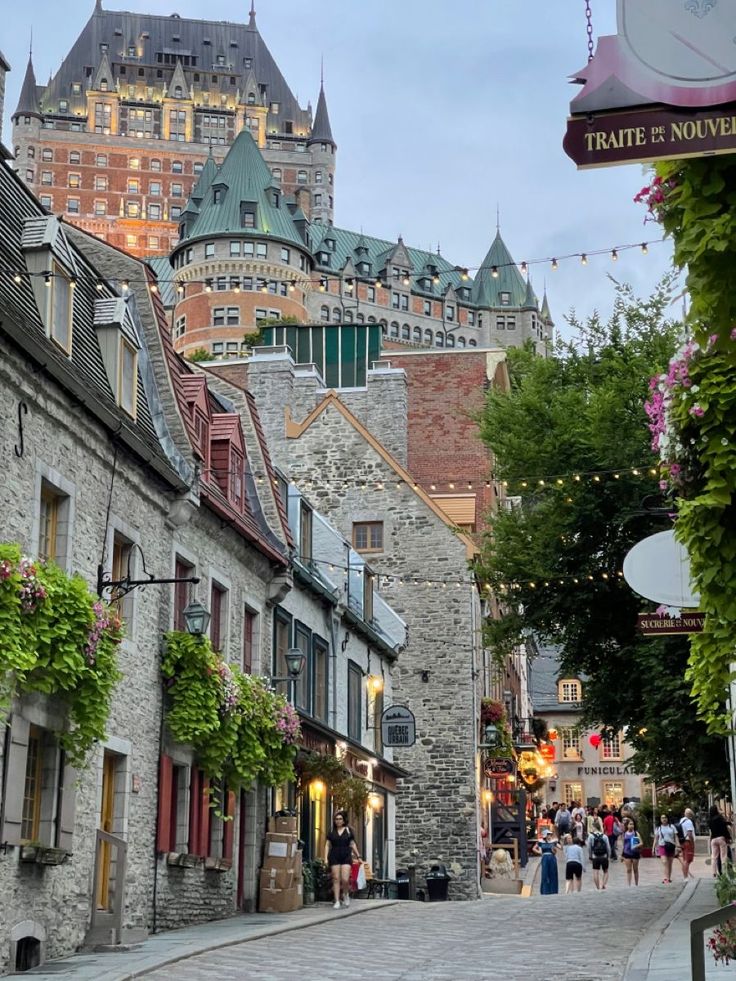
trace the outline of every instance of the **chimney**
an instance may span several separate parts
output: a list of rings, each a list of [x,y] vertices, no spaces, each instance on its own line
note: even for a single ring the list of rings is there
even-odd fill
[[[0,159],[9,159],[11,154],[2,142],[2,129],[4,113],[4,105],[6,82],[6,74],[11,70],[10,66],[0,50]]]

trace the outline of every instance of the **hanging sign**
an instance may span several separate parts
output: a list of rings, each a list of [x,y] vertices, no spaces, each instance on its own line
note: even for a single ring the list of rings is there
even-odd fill
[[[514,773],[514,761],[510,758],[496,758],[486,757],[483,763],[483,767],[485,775],[491,778],[507,776]]]
[[[406,706],[394,705],[384,711],[381,718],[381,726],[382,740],[384,747],[409,747],[415,744],[416,736],[416,727],[414,714]]]
[[[684,611],[677,616],[654,613],[638,613],[638,629],[645,636],[664,636],[702,632],[705,618],[705,614],[700,611]]]
[[[736,145],[736,46],[733,42],[736,19],[736,0],[617,0],[617,34],[599,37],[595,55],[584,68],[572,76],[582,87],[573,99],[563,148],[580,168],[734,152]]]

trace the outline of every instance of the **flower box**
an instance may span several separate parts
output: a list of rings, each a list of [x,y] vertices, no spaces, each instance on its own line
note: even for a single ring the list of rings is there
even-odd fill
[[[186,853],[169,852],[166,857],[167,865],[176,867],[193,868],[201,861],[200,856],[194,854]]]
[[[206,856],[204,864],[206,870],[221,872],[225,872],[230,870],[232,866],[232,861],[226,858]]]
[[[31,845],[24,845],[21,850],[20,861],[26,864],[51,865],[56,866],[64,864],[70,856],[71,852],[60,848]]]

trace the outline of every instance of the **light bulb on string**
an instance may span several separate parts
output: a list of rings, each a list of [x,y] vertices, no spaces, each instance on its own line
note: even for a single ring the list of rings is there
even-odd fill
[[[587,265],[588,263],[588,259],[586,254],[582,253],[580,257],[581,264],[583,265]]]
[[[14,281],[16,284],[20,284],[22,282],[22,278],[20,274],[16,272],[13,277]]]
[[[491,274],[492,278],[499,278],[499,272],[498,268],[495,264],[491,269]]]
[[[521,266],[521,270],[522,274],[526,274],[528,269],[528,265],[526,261],[522,261]]]
[[[558,269],[558,261],[556,258],[552,258],[551,261],[551,267],[554,272]]]
[[[641,251],[644,255],[648,254],[648,246],[646,242],[641,244]]]
[[[616,261],[618,260],[618,255],[617,248],[616,250],[615,248],[611,250],[611,260],[615,262]]]

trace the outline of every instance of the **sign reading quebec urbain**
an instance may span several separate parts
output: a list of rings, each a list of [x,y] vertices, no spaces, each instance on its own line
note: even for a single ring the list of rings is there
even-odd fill
[[[594,58],[572,78],[583,87],[573,99],[563,147],[579,168],[736,152],[736,0],[617,0],[617,35],[599,37]]]
[[[403,747],[407,748],[414,745],[416,738],[416,727],[414,714],[405,706],[395,705],[388,708],[383,712],[381,720],[382,741],[385,747]]]

